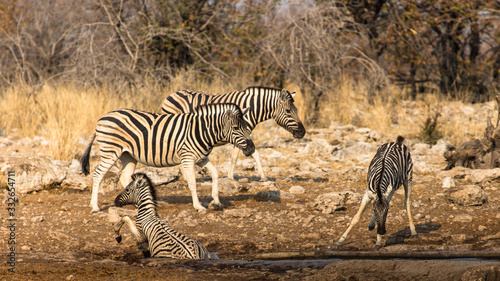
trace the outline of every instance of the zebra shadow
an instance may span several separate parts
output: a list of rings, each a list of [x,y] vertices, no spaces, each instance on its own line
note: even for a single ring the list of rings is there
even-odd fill
[[[394,245],[399,244],[404,244],[405,239],[410,238],[411,236],[411,232],[409,226],[401,230],[390,235],[386,240],[386,246]],[[440,229],[441,228],[441,224],[434,224],[430,222],[426,222],[422,224],[415,225],[416,231],[419,235],[425,233],[429,233],[432,231],[436,231]]]
[[[227,196],[221,196],[220,200],[224,207],[225,208],[234,206],[233,202],[240,201],[254,200],[260,202],[270,202],[281,203],[281,196],[280,191],[262,191],[255,194],[235,194]],[[159,196],[156,200],[165,202],[169,204],[192,204],[192,196],[180,196]],[[198,196],[199,199],[202,206],[207,207],[212,200],[212,196]]]

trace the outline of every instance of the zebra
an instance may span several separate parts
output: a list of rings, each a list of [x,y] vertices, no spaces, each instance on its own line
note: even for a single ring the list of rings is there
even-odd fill
[[[194,208],[200,211],[207,210],[200,204],[196,191],[195,164],[201,167],[207,167],[212,177],[212,194],[213,200],[210,204],[217,208],[222,208],[218,195],[218,174],[213,164],[209,161],[208,156],[214,145],[220,142],[230,142],[243,151],[244,155],[250,155],[254,152],[255,147],[250,137],[250,132],[243,117],[251,109],[247,108],[242,111],[236,104],[222,104],[202,106],[192,113],[186,114],[157,114],[131,109],[120,109],[106,114],[98,120],[96,128],[81,158],[81,165],[84,175],[89,175],[89,159],[91,147],[96,138],[99,145],[101,161],[93,174],[93,187],[91,201],[92,212],[98,212],[98,191],[100,183],[107,172],[119,158],[122,164],[120,182],[122,186],[127,186],[135,169],[137,162],[154,167],[166,167],[179,165],[191,192]]]
[[[211,257],[209,252],[203,244],[196,240],[189,238],[173,229],[165,220],[161,219],[156,210],[156,191],[150,179],[144,173],[136,173],[132,175],[132,180],[126,187],[124,191],[115,198],[114,204],[118,207],[133,204],[138,210],[138,215],[135,223],[127,216],[122,217],[120,221],[114,227],[116,241],[119,243],[123,240],[119,232],[124,224],[128,225],[142,252],[145,257],[173,258],[178,259],[207,259]]]
[[[165,99],[162,105],[161,113],[182,113],[191,112],[201,105],[223,103],[229,102],[237,104],[242,108],[251,107],[250,113],[244,117],[248,124],[250,131],[252,131],[258,123],[271,119],[275,120],[277,124],[289,131],[297,139],[303,138],[306,132],[305,128],[298,115],[294,100],[295,92],[291,93],[284,89],[283,90],[265,87],[249,87],[242,92],[234,91],[226,94],[216,95],[210,95],[189,90],[178,91],[172,94]],[[228,173],[228,178],[234,179],[234,171],[239,152],[238,148],[234,148],[232,155],[231,162]],[[256,162],[261,181],[268,181],[263,170],[257,149],[252,155]]]
[[[404,138],[398,135],[396,142],[387,143],[382,145],[377,151],[369,166],[367,179],[368,185],[365,193],[363,197],[358,211],[353,218],[349,226],[345,232],[335,244],[336,247],[341,246],[353,226],[359,222],[360,217],[370,202],[374,199],[374,213],[369,223],[369,230],[375,229],[375,220],[377,223],[377,235],[376,248],[382,247],[382,237],[386,232],[385,224],[390,201],[395,191],[402,185],[404,186],[405,196],[404,204],[408,215],[411,234],[412,237],[417,237],[417,233],[412,218],[410,208],[410,201],[412,186],[413,165],[409,149],[403,144]]]

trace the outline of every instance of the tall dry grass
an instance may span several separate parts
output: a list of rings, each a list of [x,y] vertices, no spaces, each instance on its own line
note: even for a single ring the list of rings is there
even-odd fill
[[[180,74],[166,87],[161,90],[150,87],[121,91],[104,86],[98,88],[80,89],[71,84],[54,86],[46,85],[38,89],[22,86],[5,89],[0,95],[0,130],[5,130],[6,135],[16,137],[28,137],[41,136],[46,138],[49,142],[48,156],[55,159],[69,160],[78,156],[88,138],[95,128],[97,120],[105,113],[120,108],[133,108],[154,112],[158,112],[165,97],[169,94],[181,89],[192,89],[209,93],[225,93],[239,88],[219,80],[205,81],[196,78],[188,72]],[[321,102],[322,115],[315,126],[327,127],[336,122],[343,124],[352,124],[358,127],[366,127],[378,130],[384,135],[390,136],[403,135],[407,138],[418,138],[426,118],[438,111],[442,114],[438,120],[438,127],[444,139],[456,145],[475,137],[481,137],[486,125],[486,117],[490,116],[496,123],[496,108],[493,102],[477,105],[464,104],[458,101],[450,101],[437,94],[429,94],[416,101],[407,101],[407,93],[403,90],[392,88],[389,96],[382,98],[374,97],[371,103],[367,101],[370,94],[369,89],[359,84],[345,81],[331,87],[326,99]],[[296,103],[302,119],[304,119],[304,98],[297,85],[290,83],[285,88],[297,92]],[[259,139],[258,131],[252,135],[255,139]]]

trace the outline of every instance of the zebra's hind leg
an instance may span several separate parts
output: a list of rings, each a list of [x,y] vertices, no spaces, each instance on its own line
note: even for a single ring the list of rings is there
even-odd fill
[[[92,208],[92,213],[100,212],[100,208],[98,206],[98,199],[99,187],[101,182],[103,178],[109,170],[115,163],[117,161],[118,157],[116,153],[111,151],[109,153],[108,151],[104,152],[105,148],[101,146],[100,154],[101,160],[98,167],[96,169],[93,174],[93,185],[90,205]]]
[[[218,172],[214,165],[209,161],[208,157],[200,163],[196,164],[201,167],[206,167],[208,170],[212,178],[212,194],[211,194],[213,199],[209,204],[209,206],[211,206],[216,210],[223,210],[223,206],[219,199],[218,182]]]
[[[412,238],[416,238],[418,237],[418,233],[416,231],[412,218],[410,206],[412,186],[412,183],[407,181],[404,182],[405,196],[405,200],[404,204],[408,215],[411,235]]]

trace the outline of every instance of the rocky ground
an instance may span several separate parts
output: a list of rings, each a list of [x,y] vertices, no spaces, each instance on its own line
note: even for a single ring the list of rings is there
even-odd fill
[[[129,231],[124,228],[122,244],[114,240],[113,225],[122,213],[133,214],[133,207],[115,208],[112,201],[122,188],[115,190],[118,168],[111,173],[103,185],[107,187],[98,199],[102,211],[92,215],[89,208],[91,178],[80,175],[78,162],[54,161],[43,156],[47,143],[43,138],[17,139],[6,136],[0,138],[0,164],[4,183],[9,179],[6,171],[16,171],[18,201],[15,207],[16,274],[8,272],[11,266],[2,261],[0,269],[0,280],[124,280],[140,279],[197,280],[357,280],[498,280],[500,276],[500,257],[492,260],[456,260],[346,259],[318,258],[325,251],[408,253],[418,252],[447,251],[463,253],[489,253],[500,250],[500,169],[484,170],[455,169],[442,172],[445,165],[442,155],[448,144],[442,140],[432,147],[409,139],[404,142],[410,147],[414,163],[412,210],[419,238],[410,238],[407,215],[403,208],[403,187],[396,193],[390,205],[384,248],[374,250],[376,232],[367,231],[370,207],[340,249],[332,246],[345,230],[356,211],[365,188],[367,168],[378,146],[395,140],[396,136],[384,136],[376,130],[336,125],[328,129],[309,129],[305,139],[296,140],[271,122],[263,124],[253,135],[269,181],[259,182],[253,159],[240,157],[236,170],[237,182],[225,179],[231,147],[215,148],[211,158],[220,171],[223,211],[196,212],[192,206],[186,182],[178,175],[178,168],[152,169],[140,167],[141,171],[147,172],[158,185],[159,213],[177,230],[201,242],[220,259],[207,261],[181,261],[142,259]],[[262,260],[263,253],[298,252],[317,254],[304,259]],[[210,200],[211,180],[203,171],[199,171],[198,190],[202,202],[207,205]],[[13,232],[2,226],[0,246],[10,254],[8,242]],[[12,222],[6,208],[2,208],[0,215],[4,226]],[[4,205],[9,202],[9,193],[4,192],[0,198]],[[98,159],[94,148],[94,160]]]

